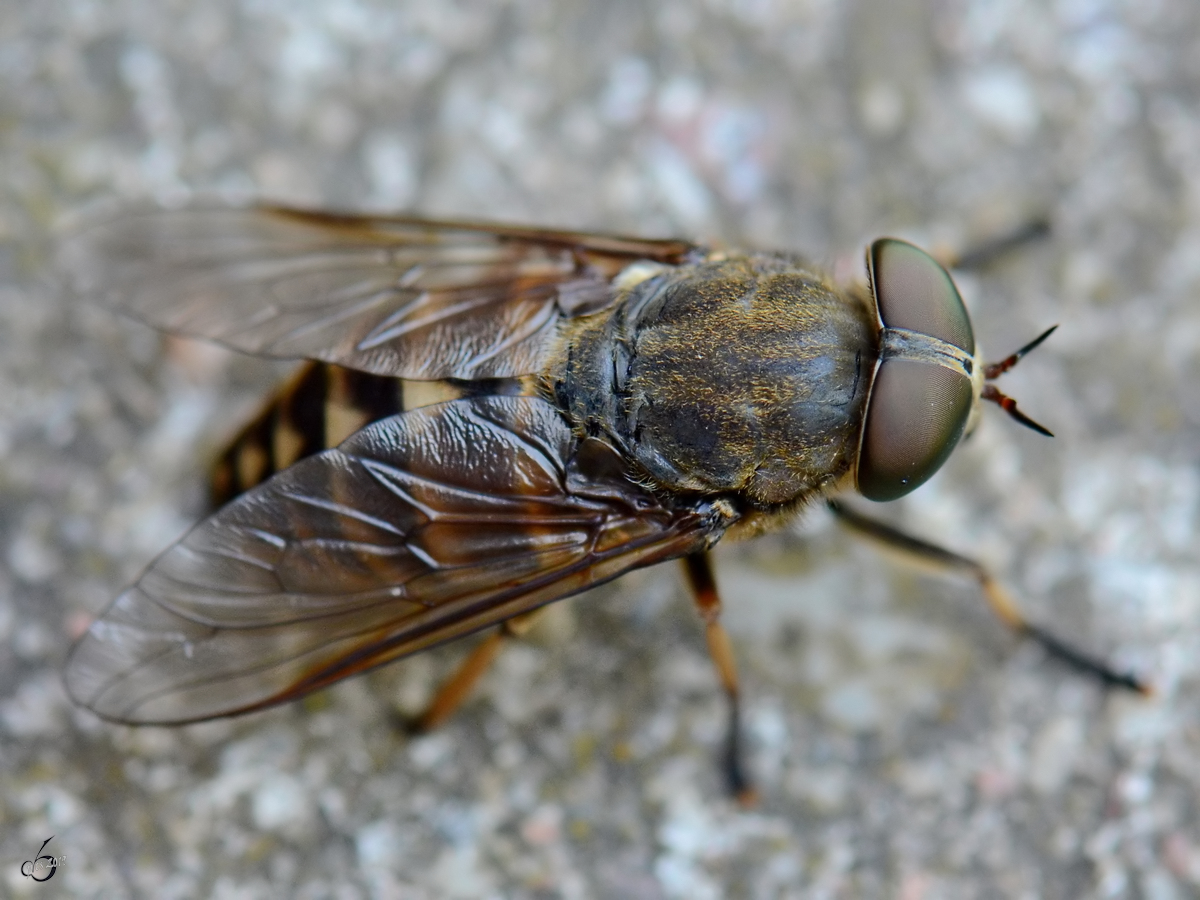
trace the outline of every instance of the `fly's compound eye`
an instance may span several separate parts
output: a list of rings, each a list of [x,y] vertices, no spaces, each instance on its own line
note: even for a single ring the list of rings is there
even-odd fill
[[[961,374],[937,365],[906,359],[889,359],[880,364],[871,392],[858,463],[857,480],[860,493],[869,500],[882,501],[893,500],[905,495],[929,479],[944,462],[961,438],[972,405],[973,395],[971,381]]]
[[[946,269],[924,251],[909,243],[890,238],[874,241],[869,251],[868,262],[872,289],[883,324],[889,328],[913,331],[939,339],[960,348],[970,356],[975,354],[975,344],[970,320],[958,290]]]
[[[886,501],[902,497],[929,479],[943,464],[962,436],[973,402],[972,380],[962,371],[932,361],[885,353],[876,370],[866,412],[856,474],[859,492],[869,500]],[[871,246],[868,257],[872,288],[884,328],[911,332],[952,345],[971,357],[974,353],[974,338],[968,314],[949,273],[931,257],[913,245],[894,239],[880,239]]]

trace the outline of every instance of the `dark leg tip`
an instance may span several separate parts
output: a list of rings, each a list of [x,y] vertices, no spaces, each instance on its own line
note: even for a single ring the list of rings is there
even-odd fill
[[[740,723],[737,704],[731,704],[729,730],[724,756],[724,769],[730,793],[741,808],[750,809],[759,803],[759,793],[746,773],[743,758]]]
[[[1149,697],[1155,694],[1153,685],[1131,673],[1116,670],[1112,666],[1073,647],[1046,631],[1035,626],[1027,625],[1025,630],[1028,635],[1042,645],[1051,655],[1083,673],[1098,678],[1105,687],[1130,690]]]
[[[429,733],[431,729],[423,716],[411,716],[398,713],[392,715],[392,724],[394,729],[406,737],[411,738],[419,737]]]

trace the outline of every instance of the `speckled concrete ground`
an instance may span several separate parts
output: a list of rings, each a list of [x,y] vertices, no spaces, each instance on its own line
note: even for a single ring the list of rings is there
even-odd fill
[[[1200,6],[1182,1],[860,0],[557,3],[46,0],[0,7],[0,892],[15,896],[397,898],[1139,897],[1167,900],[1200,892],[1200,573],[1196,551],[1200,479]],[[721,549],[719,575],[744,672],[752,763],[764,801],[742,812],[725,797],[716,767],[723,708],[675,566],[646,571],[562,605],[543,635],[504,657],[483,695],[439,734],[409,742],[388,724],[395,708],[413,708],[462,651],[451,647],[335,688],[313,701],[234,721],[174,730],[112,728],[69,706],[58,678],[71,634],[200,513],[203,462],[280,369],[175,343],[66,298],[49,269],[52,229],[73,210],[113,199],[176,199],[194,191],[790,247],[852,270],[867,239],[892,232],[929,244],[963,244],[1043,213],[1054,220],[1053,238],[962,280],[982,341],[1000,354],[1056,321],[1060,332],[1004,382],[1027,411],[1058,432],[1050,443],[995,413],[933,482],[883,513],[914,531],[986,559],[1041,623],[1155,679],[1158,700],[1110,695],[1008,635],[984,610],[971,584],[916,575],[842,534],[820,513],[786,535]],[[47,836],[65,861],[49,885],[33,885],[19,870]]]

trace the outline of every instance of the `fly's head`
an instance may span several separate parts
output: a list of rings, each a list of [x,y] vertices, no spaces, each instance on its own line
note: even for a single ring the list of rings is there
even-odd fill
[[[926,252],[902,240],[882,237],[867,250],[867,268],[881,336],[880,351],[864,417],[855,474],[858,491],[870,500],[883,501],[900,498],[928,480],[942,465],[964,435],[975,428],[982,400],[994,401],[1019,422],[1049,437],[1050,432],[1020,412],[1013,401],[990,383],[1051,334],[1053,328],[999,363],[985,364],[976,345],[969,315],[950,273]]]

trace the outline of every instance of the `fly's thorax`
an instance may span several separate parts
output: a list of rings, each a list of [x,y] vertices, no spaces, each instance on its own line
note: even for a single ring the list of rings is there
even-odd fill
[[[632,285],[608,312],[580,321],[568,338],[553,392],[580,430],[612,440],[660,487],[669,491],[737,493],[758,509],[791,504],[833,486],[853,465],[865,401],[878,350],[878,330],[872,312],[860,298],[837,291],[818,274],[783,256],[734,257],[661,271]]]

